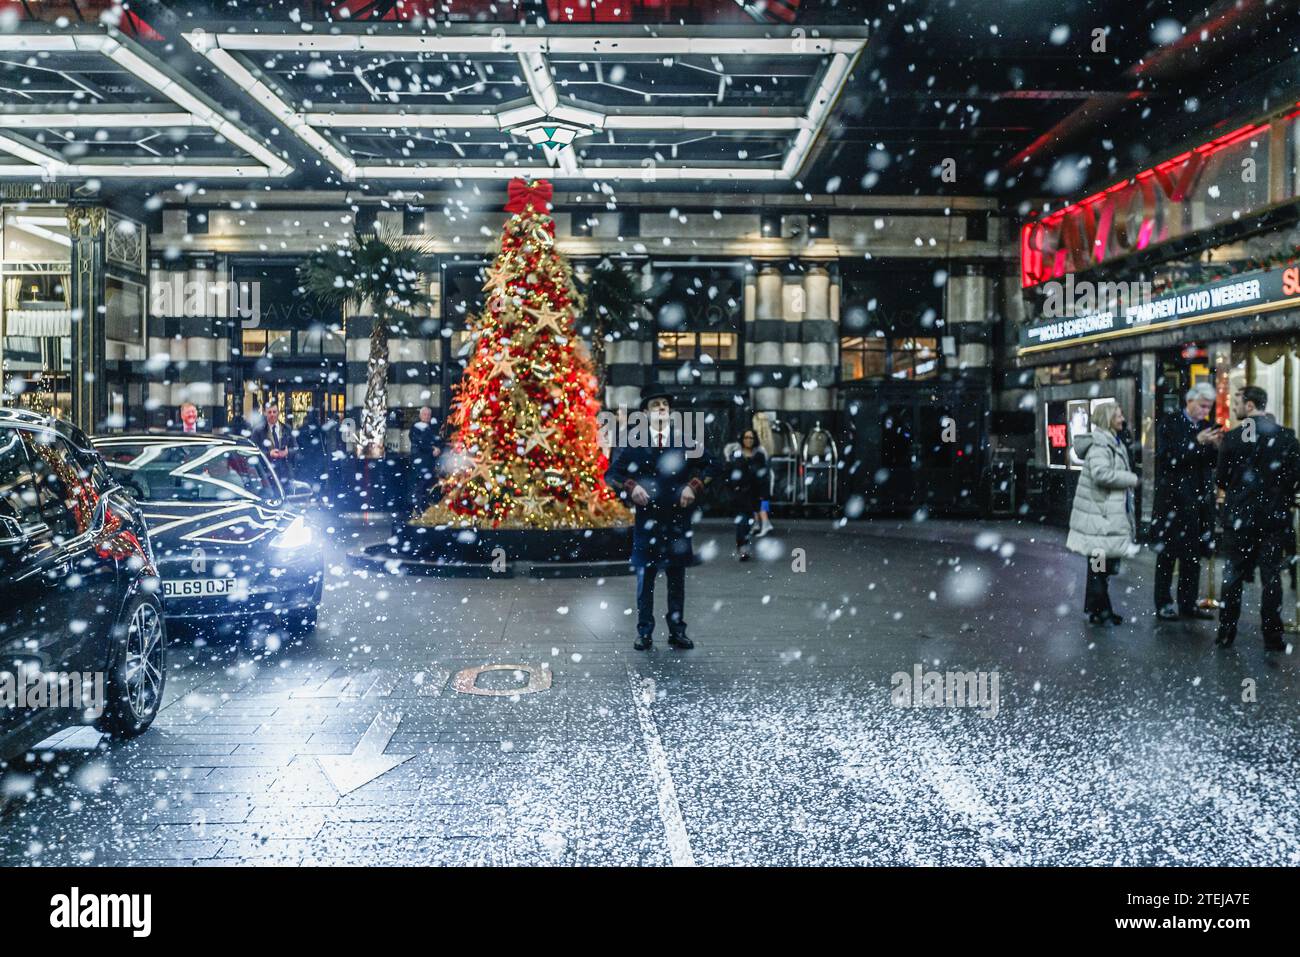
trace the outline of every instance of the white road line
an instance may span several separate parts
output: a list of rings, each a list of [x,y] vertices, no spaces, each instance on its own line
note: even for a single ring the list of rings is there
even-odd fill
[[[642,687],[642,678],[629,663],[627,670],[629,686],[649,758],[651,776],[655,784],[660,815],[664,828],[672,865],[678,867],[694,867],[695,861],[667,760],[647,698],[647,689]]]

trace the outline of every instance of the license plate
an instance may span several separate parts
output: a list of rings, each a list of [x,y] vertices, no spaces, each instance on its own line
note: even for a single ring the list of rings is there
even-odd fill
[[[163,585],[164,597],[169,598],[202,597],[228,594],[233,590],[234,578],[193,578],[178,580],[164,580]]]

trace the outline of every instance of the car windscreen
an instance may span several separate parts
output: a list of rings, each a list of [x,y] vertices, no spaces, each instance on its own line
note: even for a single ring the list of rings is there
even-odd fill
[[[151,442],[138,444],[116,443],[99,447],[110,469],[122,484],[142,501],[188,501],[279,500],[281,491],[265,459],[254,449],[190,442],[165,443]]]

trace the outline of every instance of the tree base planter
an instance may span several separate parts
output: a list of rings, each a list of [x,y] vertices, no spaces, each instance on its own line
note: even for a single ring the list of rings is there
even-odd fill
[[[631,574],[632,527],[628,526],[582,529],[484,529],[418,525],[398,521],[389,540],[351,555],[353,563],[428,574],[468,577],[513,577],[516,563],[527,564],[532,577],[603,577]]]

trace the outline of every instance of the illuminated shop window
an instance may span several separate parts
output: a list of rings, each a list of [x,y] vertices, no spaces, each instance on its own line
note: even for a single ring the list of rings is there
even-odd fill
[[[840,343],[842,380],[873,379],[928,379],[937,377],[942,368],[937,337],[889,337],[868,335],[842,337]]]
[[[657,358],[662,361],[693,360],[706,356],[716,362],[727,362],[736,361],[739,356],[738,335],[733,333],[693,332],[659,332]]]
[[[244,328],[242,332],[242,354],[246,357],[256,357],[265,355],[286,356],[291,354],[292,332],[288,330],[273,330],[258,328]]]

